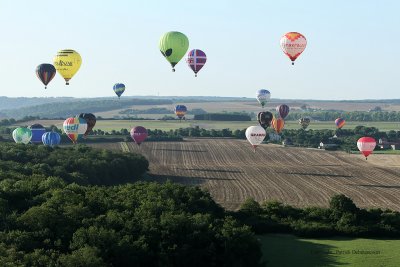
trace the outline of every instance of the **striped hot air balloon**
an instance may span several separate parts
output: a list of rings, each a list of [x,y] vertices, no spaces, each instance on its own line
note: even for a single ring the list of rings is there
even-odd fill
[[[87,128],[87,123],[85,119],[77,117],[70,117],[72,118],[68,118],[64,121],[63,126],[64,131],[72,142],[75,144],[80,136],[81,136],[86,132]]]
[[[367,161],[367,157],[372,153],[376,146],[376,141],[374,138],[370,137],[361,137],[357,142],[357,146],[361,153],[365,156],[365,157]]]
[[[340,129],[345,125],[345,120],[342,118],[337,118],[335,121],[336,126],[339,130]]]
[[[289,106],[285,104],[283,104],[278,106],[277,105],[276,110],[277,112],[282,119],[285,119],[289,113]]]
[[[60,135],[56,132],[47,132],[42,135],[42,143],[45,145],[50,146],[52,147],[60,144],[61,139]]]
[[[118,97],[119,99],[120,97],[124,92],[125,90],[125,85],[121,83],[116,83],[113,87],[113,89],[115,93]]]
[[[205,64],[207,60],[206,54],[201,50],[199,49],[192,49],[188,54],[186,61],[188,65],[193,71],[195,73],[195,77],[197,77],[197,73],[202,69]]]
[[[282,129],[283,130],[285,122],[284,121],[282,118],[274,118],[271,123],[277,134],[281,133]]]
[[[54,77],[56,73],[56,69],[55,68],[52,64],[44,63],[37,66],[36,70],[36,74],[37,76],[42,82],[45,86],[45,90],[47,87],[47,86],[49,83]]]
[[[175,112],[175,113],[179,119],[182,119],[185,115],[187,111],[187,107],[184,105],[177,105],[174,110]]]

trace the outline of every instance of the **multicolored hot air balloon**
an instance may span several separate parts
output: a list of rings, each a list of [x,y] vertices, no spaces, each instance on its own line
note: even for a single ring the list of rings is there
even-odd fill
[[[345,120],[342,118],[337,118],[335,121],[336,126],[339,130],[340,129],[345,125]]]
[[[261,89],[257,91],[256,96],[256,97],[258,101],[262,106],[264,108],[265,105],[268,100],[270,99],[271,95],[269,91],[265,89]]]
[[[175,112],[175,113],[179,119],[182,119],[185,115],[187,111],[187,107],[184,105],[177,105],[174,110]]]
[[[32,131],[28,128],[22,127],[18,127],[20,128],[16,128],[12,133],[12,136],[15,142],[18,143],[28,144],[31,140],[32,136]]]
[[[289,113],[289,106],[285,104],[282,104],[276,107],[277,114],[278,113],[280,118],[285,119]]]
[[[273,118],[273,114],[271,112],[265,111],[267,112],[259,112],[257,116],[258,121],[261,127],[263,127],[265,129],[269,127]]]
[[[54,146],[59,145],[61,140],[61,136],[56,132],[47,132],[42,135],[42,143],[45,145],[53,147]]]
[[[284,119],[280,118],[273,118],[272,123],[271,121],[272,126],[278,135],[279,134],[282,132],[282,131],[284,127],[284,123],[285,125]]]
[[[96,116],[94,114],[90,113],[82,113],[77,117],[81,118],[85,119],[85,120],[87,124],[87,129],[85,133],[84,132],[84,136],[86,136],[91,132],[94,127],[96,123]]]
[[[294,62],[306,48],[307,42],[306,38],[301,34],[297,32],[289,32],[282,36],[280,41],[280,45],[284,53],[289,57],[292,62],[292,65],[294,65]]]
[[[253,147],[255,152],[256,147],[262,143],[265,138],[266,134],[266,133],[265,129],[260,126],[251,126],[247,128],[245,134],[247,139]]]
[[[160,51],[167,61],[171,64],[173,73],[175,70],[175,66],[182,58],[186,53],[188,49],[189,45],[189,41],[187,36],[180,32],[172,31],[166,33],[160,38],[159,43],[159,47]]]
[[[31,143],[36,144],[41,144],[42,142],[42,136],[46,131],[45,127],[43,125],[39,124],[34,124],[29,127],[30,131],[31,129],[32,134]]]
[[[306,129],[309,125],[311,120],[309,119],[311,118],[306,117],[304,118],[300,118],[299,121],[300,126],[301,124],[302,129]]]
[[[56,73],[56,69],[55,68],[52,64],[44,63],[37,66],[36,70],[36,74],[37,76],[42,82],[45,86],[45,90],[46,89],[48,84],[54,77]]]
[[[81,65],[82,61],[81,57],[79,53],[73,50],[69,49],[65,49],[57,52],[57,55],[54,57],[53,62],[56,69],[65,80],[66,81],[66,85],[69,85],[69,80],[76,74],[79,69]]]
[[[72,142],[75,144],[80,136],[84,134],[86,132],[87,128],[87,124],[85,119],[77,117],[70,117],[72,118],[68,118],[64,121],[63,126],[64,131]]]
[[[130,134],[133,140],[139,145],[147,138],[148,134],[147,129],[141,126],[137,126],[133,128],[132,128],[130,132]]]
[[[201,50],[199,49],[192,49],[188,54],[186,61],[188,65],[193,71],[195,73],[195,77],[197,77],[197,74],[202,68],[205,64],[207,60],[206,54]]]
[[[367,161],[367,157],[372,153],[376,146],[376,141],[374,138],[370,137],[361,137],[357,142],[357,146],[361,153],[365,156],[365,157]]]
[[[125,90],[125,85],[121,83],[116,83],[113,87],[113,89],[117,96],[120,98],[120,97],[123,93]]]

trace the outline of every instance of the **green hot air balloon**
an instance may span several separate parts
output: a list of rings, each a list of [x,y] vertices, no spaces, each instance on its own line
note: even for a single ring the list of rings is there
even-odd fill
[[[16,128],[12,133],[13,138],[16,143],[22,143],[27,144],[31,141],[32,135],[32,131],[28,128],[22,127],[18,127],[20,128]]]
[[[160,38],[159,45],[160,50],[163,55],[172,66],[172,71],[175,71],[174,67],[183,57],[186,53],[188,49],[189,45],[189,41],[187,36],[180,32],[171,31],[166,33]]]

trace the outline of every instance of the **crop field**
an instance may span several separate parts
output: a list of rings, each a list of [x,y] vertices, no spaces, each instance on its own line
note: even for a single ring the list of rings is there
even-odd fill
[[[259,146],[255,153],[246,140],[226,139],[187,139],[182,142],[146,142],[139,146],[132,142],[127,143],[93,144],[93,146],[113,149],[126,150],[126,144],[130,151],[142,153],[150,162],[150,170],[145,180],[165,181],[169,179],[175,182],[192,185],[199,185],[208,190],[216,202],[229,209],[237,209],[246,198],[251,197],[260,202],[267,200],[276,200],[299,207],[310,206],[327,206],[331,195],[342,193],[352,198],[357,205],[365,208],[379,207],[400,210],[400,158],[395,155],[371,155],[367,162],[361,155],[349,154],[342,152],[331,152],[314,149],[297,148],[266,144]],[[392,157],[387,165],[383,157]]]
[[[156,129],[165,130],[199,126],[200,128],[211,129],[223,129],[228,128],[232,130],[240,129],[241,130],[253,125],[258,125],[258,121],[207,121],[181,120],[183,121],[175,120],[166,121],[160,120],[98,120],[94,129],[100,129],[104,131],[127,129],[131,129],[131,128],[139,125],[152,130]],[[353,129],[357,126],[361,125],[371,127],[375,127],[382,131],[396,130],[400,130],[400,122],[356,122],[348,121],[343,129]],[[37,120],[21,123],[17,126],[28,126],[35,123],[39,123],[45,126],[55,125],[59,128],[62,128],[63,120]],[[329,129],[333,130],[336,129],[334,122],[319,122],[312,121],[308,129]],[[297,121],[285,121],[285,129],[299,129],[300,127]]]

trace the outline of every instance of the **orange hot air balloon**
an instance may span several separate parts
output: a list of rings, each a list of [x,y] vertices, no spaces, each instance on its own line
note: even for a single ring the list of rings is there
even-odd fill
[[[297,32],[290,32],[285,34],[285,35],[281,37],[280,44],[283,51],[290,59],[292,61],[292,65],[294,65],[294,62],[306,48],[307,42],[306,38],[301,34]]]
[[[282,118],[274,118],[272,121],[272,125],[276,132],[277,133],[279,134],[283,130],[285,122],[284,121]]]

